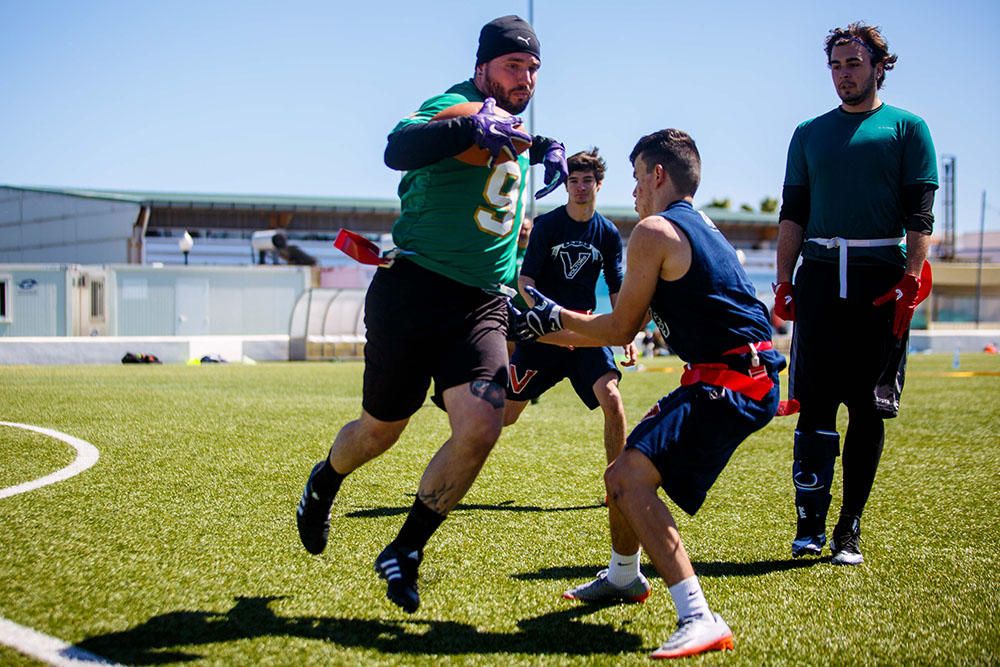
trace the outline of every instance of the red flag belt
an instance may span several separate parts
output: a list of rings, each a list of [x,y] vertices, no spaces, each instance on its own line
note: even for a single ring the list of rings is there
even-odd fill
[[[685,386],[700,382],[711,385],[727,388],[735,392],[745,395],[754,400],[762,400],[775,385],[765,371],[761,370],[756,376],[733,370],[722,364],[688,364],[681,377],[681,385]]]
[[[756,352],[772,349],[772,341],[764,341],[758,343],[746,344],[724,352],[723,356],[746,354],[752,354],[752,366],[745,372],[737,371],[722,363],[687,364],[680,380],[682,386],[698,383],[703,383],[726,388],[755,400],[762,400],[770,391],[774,385],[765,368],[760,362]]]
[[[727,356],[741,354],[747,354],[751,353],[755,350],[759,352],[773,349],[772,341],[761,341],[763,342],[753,343],[753,347],[751,349],[751,344],[745,344],[726,351],[722,353],[722,356]]]

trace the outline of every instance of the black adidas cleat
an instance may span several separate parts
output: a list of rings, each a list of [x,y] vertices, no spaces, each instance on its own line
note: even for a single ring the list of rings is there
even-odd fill
[[[313,480],[317,472],[327,461],[321,461],[314,466],[308,480],[297,508],[296,521],[300,540],[307,551],[315,555],[321,554],[327,545],[330,527],[330,512],[335,496],[323,497],[313,490]]]
[[[390,544],[380,553],[375,562],[375,569],[381,579],[385,579],[387,583],[387,598],[408,613],[414,613],[418,608],[420,603],[417,580],[418,576],[418,569],[423,555],[419,551],[415,550],[407,554]]]
[[[830,544],[833,555],[831,563],[835,565],[858,565],[865,562],[860,550],[861,531],[859,518],[854,518],[845,522],[842,518],[835,529]]]

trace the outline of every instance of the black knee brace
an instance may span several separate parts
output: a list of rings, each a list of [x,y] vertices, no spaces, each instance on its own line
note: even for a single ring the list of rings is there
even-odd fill
[[[801,532],[805,531],[810,534],[819,534],[825,532],[825,522],[831,499],[830,489],[833,481],[835,459],[839,456],[839,434],[834,431],[796,431],[794,439],[793,481],[796,491],[795,502]]]

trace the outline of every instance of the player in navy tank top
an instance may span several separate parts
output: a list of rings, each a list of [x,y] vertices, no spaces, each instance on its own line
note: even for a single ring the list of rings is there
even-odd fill
[[[678,628],[651,657],[670,658],[733,648],[733,633],[719,615],[710,610],[670,510],[657,493],[660,486],[683,511],[693,515],[739,444],[773,418],[779,402],[778,374],[785,360],[771,348],[767,308],[758,301],[734,250],[707,217],[694,210],[691,203],[700,180],[700,156],[689,134],[668,128],[641,138],[631,154],[636,184],[633,194],[641,220],[629,239],[626,274],[617,302],[611,314],[587,315],[566,310],[537,291],[529,291],[536,305],[515,319],[513,332],[525,339],[565,329],[580,336],[581,345],[588,340],[604,344],[621,344],[633,339],[651,311],[669,346],[688,363],[681,380],[682,386],[660,400],[629,435],[625,450],[607,469],[605,479],[612,511],[619,511],[667,585],[678,612]]]

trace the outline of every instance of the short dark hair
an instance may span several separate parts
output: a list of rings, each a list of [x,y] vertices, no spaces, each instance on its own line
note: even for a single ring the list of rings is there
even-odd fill
[[[641,156],[651,171],[656,164],[660,164],[669,175],[676,188],[687,196],[694,196],[700,183],[700,170],[701,166],[700,155],[692,137],[683,131],[671,128],[658,131],[640,138],[630,154],[630,160],[632,164]]]
[[[581,151],[570,156],[567,161],[569,175],[576,171],[584,172],[586,171],[593,172],[595,179],[599,184],[603,181],[607,166],[605,160],[598,155],[598,148],[594,147],[587,151]]]
[[[888,42],[882,34],[880,26],[871,26],[860,21],[849,24],[846,28],[834,28],[830,30],[825,40],[825,50],[828,64],[834,47],[854,42],[864,47],[871,57],[871,65],[883,64],[883,72],[877,77],[877,89],[881,89],[885,78],[885,73],[893,68],[898,59],[897,55],[889,52]]]

